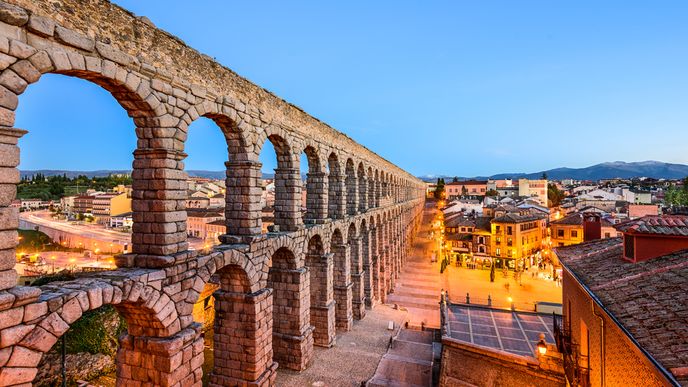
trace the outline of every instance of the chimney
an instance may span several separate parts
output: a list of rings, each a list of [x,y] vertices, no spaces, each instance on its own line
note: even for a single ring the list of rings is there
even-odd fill
[[[601,231],[601,218],[600,214],[596,213],[583,213],[583,229],[584,241],[588,241],[601,239],[602,234]]]

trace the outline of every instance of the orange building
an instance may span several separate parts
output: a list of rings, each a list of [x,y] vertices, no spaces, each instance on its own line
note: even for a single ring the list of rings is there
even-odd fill
[[[487,181],[469,180],[467,181],[453,182],[445,184],[445,193],[448,198],[453,198],[461,196],[484,196],[487,191]]]
[[[556,248],[555,252],[563,267],[563,320],[556,323],[554,328],[558,349],[563,355],[568,384],[572,386],[671,386],[688,385],[688,303],[684,301],[688,290],[688,216],[659,217],[655,216],[624,223],[617,226],[623,237],[592,241],[573,246]]]

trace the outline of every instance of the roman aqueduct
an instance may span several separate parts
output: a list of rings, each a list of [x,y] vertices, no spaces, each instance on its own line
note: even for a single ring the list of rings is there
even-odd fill
[[[192,308],[210,277],[219,278],[220,288],[215,294],[216,319],[214,332],[215,366],[209,379],[212,385],[271,385],[278,366],[303,371],[313,357],[313,345],[336,346],[336,332],[351,329],[354,320],[365,318],[366,310],[385,300],[404,264],[423,203],[425,188],[421,181],[303,111],[241,77],[142,18],[104,0],[11,0],[0,4],[0,385],[29,385],[35,377],[40,359],[84,312],[113,304],[129,325],[117,355],[118,385],[192,386],[202,383],[203,344],[199,324],[193,321]],[[17,209],[10,207],[19,181],[19,138],[27,132],[14,126],[14,114],[24,90],[48,72],[85,79],[109,91],[135,122],[137,141],[133,165],[134,228],[131,253],[117,257],[118,269],[37,287],[16,286],[15,257],[18,221]],[[221,244],[209,252],[189,251],[186,233],[184,150],[188,126],[199,117],[211,118],[223,132],[227,143],[226,235],[221,236]],[[261,166],[258,157],[265,142],[271,141],[277,154],[275,214],[276,231],[261,235]],[[298,161],[302,151],[308,156],[307,186],[302,187]],[[301,189],[307,190],[307,212],[301,215]]]

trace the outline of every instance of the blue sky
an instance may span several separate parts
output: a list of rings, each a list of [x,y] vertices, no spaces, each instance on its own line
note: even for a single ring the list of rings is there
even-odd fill
[[[490,1],[376,1],[320,2],[312,1],[114,1],[149,20],[252,81],[272,91],[416,175],[437,174],[468,176],[512,172],[532,172],[561,166],[580,167],[606,161],[637,161],[651,159],[688,164],[688,3],[677,1],[648,2],[634,1]],[[82,80],[52,74],[31,85],[20,99],[16,126],[31,131],[22,141],[22,169],[130,169],[135,140],[132,122],[109,94]],[[189,133],[187,169],[223,170],[226,150],[218,129],[208,120],[194,123]],[[274,158],[267,149],[263,158],[265,171],[274,168]]]

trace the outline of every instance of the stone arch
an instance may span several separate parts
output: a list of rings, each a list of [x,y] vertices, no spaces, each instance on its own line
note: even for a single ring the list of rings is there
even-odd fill
[[[269,259],[268,287],[273,289],[272,343],[273,357],[280,365],[290,369],[300,371],[306,368],[313,354],[313,328],[310,322],[310,279],[308,267],[299,266],[299,261],[292,250],[287,247],[281,246],[272,252]]]
[[[156,214],[157,219],[152,220],[143,216],[141,209],[146,208],[154,212],[167,207],[148,198],[156,196],[149,191],[165,191],[168,183],[175,184],[180,180],[179,170],[164,162],[169,161],[173,165],[184,157],[174,146],[175,125],[179,119],[169,114],[160,97],[151,90],[149,81],[135,72],[109,60],[101,58],[96,51],[86,55],[75,50],[67,48],[57,42],[49,41],[50,49],[39,49],[17,41],[12,41],[12,45],[21,46],[15,53],[11,52],[13,64],[2,71],[0,78],[6,79],[3,107],[5,114],[0,115],[0,125],[7,128],[1,129],[4,139],[14,139],[6,144],[16,148],[16,139],[27,132],[13,128],[15,117],[13,110],[18,106],[20,96],[30,84],[37,83],[44,74],[54,74],[74,77],[90,82],[108,91],[134,121],[138,143],[134,155],[133,169],[134,189],[138,192],[133,198],[134,219],[132,249],[134,253],[157,255],[172,254],[187,249],[184,232],[165,233],[152,231],[151,224],[156,223],[166,229],[178,225],[165,219],[164,215]],[[164,183],[152,190],[143,182],[145,173],[152,175],[161,170],[167,171]],[[148,260],[140,260],[137,265],[146,265]],[[135,263],[123,260],[122,265]]]
[[[261,164],[253,159],[254,149],[247,139],[250,135],[250,131],[255,131],[252,127],[244,122],[238,123],[239,118],[234,108],[205,100],[195,105],[189,107],[183,116],[180,124],[181,138],[185,143],[190,125],[200,117],[208,118],[216,124],[225,138],[227,149],[227,159],[225,163],[226,176],[225,183],[225,213],[226,235],[237,237],[242,236],[246,237],[261,234],[261,225],[260,212],[250,210],[259,206],[261,198],[259,194],[261,171]],[[220,238],[223,243],[232,243],[237,241],[224,236]]]
[[[306,213],[304,223],[314,224],[317,223],[323,223],[327,216],[328,209],[327,196],[328,187],[326,174],[324,171],[320,153],[315,145],[308,144],[303,149],[308,162],[308,170],[306,184]]]
[[[258,154],[263,147],[266,141],[270,141],[276,153],[277,159],[277,168],[275,169],[274,180],[275,197],[274,204],[274,219],[275,231],[283,232],[286,231],[295,231],[301,228],[303,224],[300,210],[301,206],[301,183],[298,156],[294,151],[294,148],[289,139],[288,134],[285,130],[279,129],[271,126],[261,132],[257,148]]]
[[[347,215],[356,215],[358,208],[358,194],[357,179],[353,160],[351,158],[347,158],[345,166],[345,174],[346,196],[346,203]]]
[[[133,335],[150,335],[151,339],[173,336],[181,330],[174,302],[151,285],[145,275],[141,277],[132,277],[117,281],[111,281],[107,279],[85,278],[64,282],[55,282],[39,287],[43,295],[40,303],[21,308],[18,312],[24,312],[24,325],[17,325],[8,337],[8,363],[23,370],[15,381],[28,383],[34,379],[41,359],[84,313],[98,309],[106,305],[113,305],[129,325],[129,332],[121,342],[118,358],[130,348],[126,345]],[[118,377],[118,382],[127,381],[121,373]]]
[[[328,166],[329,170],[328,175],[328,217],[332,219],[340,219],[344,217],[346,213],[346,190],[343,172],[337,153],[331,152],[328,157]]]
[[[336,303],[335,311],[336,329],[342,331],[347,331],[351,329],[353,321],[352,308],[352,290],[350,260],[350,248],[345,242],[343,234],[339,228],[333,231],[331,238],[330,251],[332,252],[334,263],[333,283],[334,289],[334,299]]]

